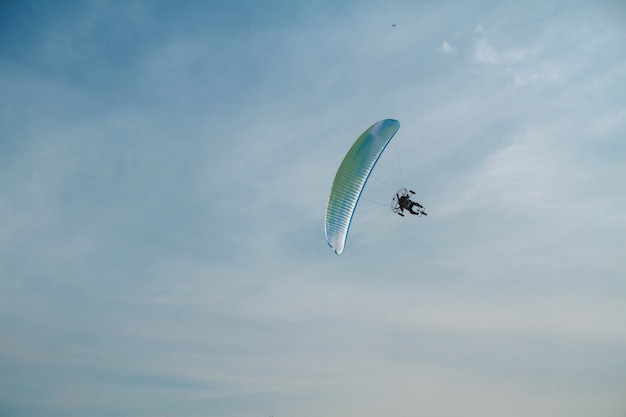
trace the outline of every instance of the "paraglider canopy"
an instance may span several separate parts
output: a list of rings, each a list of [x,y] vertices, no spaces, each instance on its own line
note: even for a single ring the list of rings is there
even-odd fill
[[[382,153],[399,128],[400,124],[396,119],[385,119],[374,124],[361,135],[352,146],[344,158],[336,174],[331,191],[326,211],[325,224],[325,233],[328,244],[334,249],[337,256],[343,252],[349,228],[359,199],[371,172]]]

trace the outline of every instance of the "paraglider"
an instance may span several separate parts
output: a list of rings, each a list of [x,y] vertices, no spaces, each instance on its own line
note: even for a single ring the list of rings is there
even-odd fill
[[[399,128],[400,124],[396,119],[385,119],[374,124],[361,135],[352,146],[341,163],[334,179],[326,211],[325,222],[325,233],[328,244],[338,256],[343,252],[348,233],[356,207],[365,185],[377,161]],[[404,209],[412,214],[420,216],[426,214],[420,204],[410,198],[414,192],[403,188],[396,193],[392,201],[392,211],[404,217]]]

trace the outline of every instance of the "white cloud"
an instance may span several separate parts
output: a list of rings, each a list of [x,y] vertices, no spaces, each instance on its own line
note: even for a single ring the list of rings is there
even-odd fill
[[[441,47],[442,51],[446,54],[456,54],[457,50],[457,48],[453,47],[451,44],[446,41],[444,41]]]
[[[474,60],[479,63],[488,64],[505,64],[509,65],[521,62],[538,52],[536,48],[516,48],[497,50],[486,37],[477,37],[474,42],[473,51]]]
[[[481,38],[476,40],[474,44],[473,55],[476,62],[487,64],[494,64],[499,62],[499,56],[495,49],[484,39]]]
[[[196,8],[154,15],[162,26],[147,27],[141,42],[129,40],[130,50],[145,51],[132,69],[119,62],[114,94],[95,83],[67,83],[77,75],[65,65],[48,74],[42,66],[36,72],[19,60],[33,52],[33,46],[0,61],[0,134],[0,209],[8,231],[0,241],[0,314],[7,318],[0,332],[1,355],[0,406],[24,415],[79,416],[86,408],[118,414],[243,416],[270,415],[415,416],[417,403],[423,414],[513,417],[545,413],[555,417],[591,415],[603,403],[602,416],[617,416],[625,374],[622,360],[626,333],[613,318],[624,316],[623,295],[614,290],[624,275],[624,194],[617,179],[624,171],[622,138],[626,116],[620,90],[625,62],[617,37],[589,37],[607,26],[597,9],[577,10],[588,20],[589,32],[579,32],[580,16],[568,9],[544,22],[524,3],[513,13],[506,7],[455,14],[464,23],[482,18],[488,25],[459,29],[447,6],[401,11],[425,24],[400,24],[392,31],[376,9],[369,13],[355,4],[349,19],[311,18],[310,9],[298,9],[299,20],[249,12],[239,23],[240,8],[222,9],[229,24],[218,28],[205,24],[214,14]],[[378,176],[396,144],[405,185],[416,189],[430,216],[418,220],[393,217],[385,200],[380,221],[369,230],[363,204],[379,188],[387,199],[387,186],[370,180],[356,217],[349,248],[342,257],[334,256],[323,238],[323,213],[335,171],[351,144],[368,125],[384,117],[398,118],[403,126],[377,166]],[[60,49],[50,62],[89,61]],[[82,47],[83,34],[69,27],[60,34]],[[448,66],[442,56],[464,51],[468,56]],[[94,50],[112,34],[93,30]],[[95,65],[83,67],[80,74],[101,74]]]
[[[513,78],[515,84],[520,86],[527,85],[533,82],[538,80],[539,76],[538,74],[522,75],[524,74],[515,74]]]

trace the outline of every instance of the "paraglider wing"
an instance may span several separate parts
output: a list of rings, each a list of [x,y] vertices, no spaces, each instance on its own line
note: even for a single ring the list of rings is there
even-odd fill
[[[334,249],[337,256],[343,252],[348,232],[358,200],[373,168],[383,151],[399,128],[400,124],[397,120],[386,119],[376,123],[366,130],[355,142],[344,158],[336,174],[333,184],[326,211],[325,224],[325,231],[328,244]]]

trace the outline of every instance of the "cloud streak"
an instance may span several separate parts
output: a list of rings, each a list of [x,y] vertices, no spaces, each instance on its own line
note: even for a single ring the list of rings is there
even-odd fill
[[[624,162],[623,48],[624,30],[617,20],[619,6],[604,1],[585,8],[557,3],[474,5],[459,9],[445,3],[428,5],[318,2],[304,6],[280,1],[268,8],[224,2],[172,8],[165,4],[136,2],[128,5],[69,3],[55,10],[30,2],[5,6],[0,16],[0,215],[0,414],[61,416],[168,415],[258,416],[381,415],[552,416],[623,415],[625,327],[615,318],[625,316]],[[337,258],[324,242],[323,214],[336,168],[356,137],[373,122],[388,117],[400,119],[401,128],[374,174],[384,176],[385,168],[401,166],[402,185],[415,189],[430,216],[413,223],[392,215],[386,206],[392,189],[372,179],[357,213],[345,254]]]

